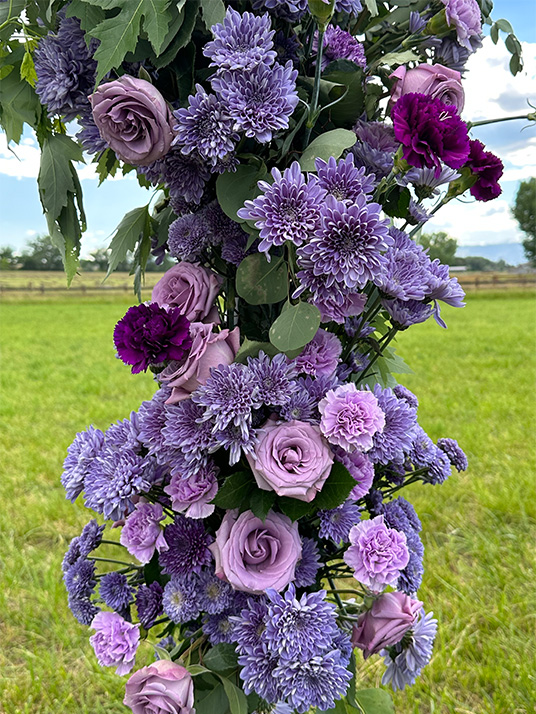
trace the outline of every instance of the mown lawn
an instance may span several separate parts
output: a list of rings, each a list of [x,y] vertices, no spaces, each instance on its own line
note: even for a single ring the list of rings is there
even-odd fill
[[[445,310],[449,331],[444,331],[431,322],[401,335],[398,349],[416,372],[402,379],[420,398],[420,422],[433,438],[450,435],[458,439],[470,457],[470,470],[439,487],[414,486],[404,495],[415,503],[423,524],[426,572],[420,597],[441,621],[434,658],[415,687],[396,696],[397,713],[523,714],[536,711],[536,462],[534,450],[534,366],[536,306],[532,295],[512,294],[471,295],[466,310]],[[114,714],[122,712],[123,680],[97,665],[87,639],[89,632],[70,617],[60,574],[60,562],[67,544],[89,518],[89,511],[66,501],[59,480],[64,454],[76,431],[92,423],[103,428],[116,419],[124,418],[154,391],[150,375],[133,376],[115,357],[111,336],[114,324],[130,302],[129,297],[95,297],[91,301],[11,302],[0,307],[2,341],[0,485],[0,708],[1,714]],[[372,658],[363,668],[363,686],[379,681],[382,667]]]

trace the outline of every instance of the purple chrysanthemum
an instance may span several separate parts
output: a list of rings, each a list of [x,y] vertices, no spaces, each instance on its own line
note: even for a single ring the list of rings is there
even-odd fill
[[[217,67],[221,70],[243,70],[248,71],[260,64],[271,65],[276,58],[276,53],[273,49],[273,40],[274,32],[271,28],[271,24],[269,15],[256,16],[248,12],[240,13],[229,7],[223,22],[212,26],[211,31],[214,39],[206,44],[202,54],[212,60],[210,66]]]
[[[237,651],[241,654],[253,654],[258,651],[266,650],[266,637],[265,633],[268,610],[267,600],[263,597],[259,599],[248,598],[246,605],[234,619],[235,625],[234,634],[237,645]]]
[[[169,448],[181,451],[186,462],[197,464],[206,460],[206,452],[210,451],[215,442],[212,434],[213,424],[209,421],[203,421],[204,409],[190,400],[183,400],[177,404],[169,405],[166,410],[165,426],[162,430],[164,445]]]
[[[412,408],[417,409],[419,404],[418,399],[409,389],[402,385],[396,385],[393,390],[397,398],[401,399],[407,402]]]
[[[168,187],[171,199],[182,199],[188,203],[200,204],[203,195],[206,183],[210,177],[210,170],[196,155],[185,156],[178,148],[172,148],[161,161],[161,176],[163,183]]]
[[[409,459],[416,467],[421,468],[430,466],[436,455],[436,447],[432,440],[422,428],[418,424],[414,430],[413,438]]]
[[[375,175],[377,180],[387,176],[393,167],[394,154],[398,147],[392,127],[382,122],[368,122],[359,120],[354,127],[354,131],[357,137],[357,141],[351,149],[351,153],[354,157],[356,164],[365,167],[367,171]]]
[[[454,307],[460,308],[465,306],[464,300],[465,296],[465,292],[456,277],[450,277],[448,266],[440,263],[439,259],[435,259],[430,266],[430,274],[429,279],[430,289],[426,298],[435,301],[433,313],[436,321],[440,326],[446,328],[446,324],[440,316],[440,310],[437,301],[439,300]]]
[[[466,65],[470,55],[482,46],[483,34],[478,34],[469,38],[469,43],[468,47],[459,44],[456,39],[449,36],[442,38],[441,41],[434,46],[434,53],[433,60],[434,64],[440,64],[451,69],[458,71],[463,75],[466,70]]]
[[[85,110],[82,109],[78,122],[81,128],[77,133],[76,137],[81,144],[85,152],[92,154],[97,154],[105,151],[108,147],[108,143],[103,139],[97,126],[94,120],[90,105],[88,104]]]
[[[62,569],[65,573],[79,558],[86,558],[89,554],[99,546],[102,540],[102,536],[105,526],[99,525],[95,519],[91,519],[84,527],[80,535],[72,539],[62,562]]]
[[[201,573],[199,584],[197,590],[197,596],[199,600],[200,609],[205,612],[211,615],[221,613],[231,608],[233,600],[233,588],[227,583],[214,575],[214,571],[208,570]]]
[[[229,464],[232,466],[238,463],[242,455],[250,454],[253,452],[258,440],[255,432],[251,427],[246,419],[237,425],[231,423],[223,430],[214,433],[214,439],[216,446],[212,449],[223,448],[229,452]]]
[[[294,365],[288,362],[286,355],[278,354],[271,358],[261,350],[257,358],[248,358],[248,368],[254,378],[259,401],[270,406],[282,406],[286,405],[295,389],[295,385],[289,378],[295,374]]]
[[[273,675],[279,663],[279,658],[264,648],[260,648],[256,651],[250,652],[239,656],[238,663],[241,668],[239,675],[243,683],[244,692],[248,695],[253,691],[260,697],[268,703],[274,703],[281,699],[282,695],[278,679]]]
[[[165,404],[171,393],[170,389],[163,385],[153,396],[151,400],[143,402],[138,410],[139,439],[147,450],[149,455],[154,456],[159,464],[166,466],[170,465],[176,457],[176,449],[165,444],[163,430],[166,424],[168,411],[171,407]]]
[[[317,410],[317,401],[307,390],[298,388],[290,396],[288,403],[283,406],[280,411],[280,416],[286,421],[290,421],[295,420],[309,422],[319,422],[319,417]]]
[[[354,383],[348,383],[328,392],[325,398],[320,401],[319,410],[322,416],[320,426],[322,432],[330,443],[341,447],[347,451],[361,450],[366,451],[371,448],[377,435],[382,433],[386,420],[382,406],[376,396],[368,391],[358,391]]]
[[[385,255],[384,270],[376,276],[375,284],[386,294],[403,301],[412,300],[422,301],[429,291],[430,259],[422,247],[418,245],[402,231],[391,228],[390,233],[394,240],[393,244],[388,249]]]
[[[235,127],[244,132],[246,136],[254,138],[262,144],[271,141],[274,131],[288,128],[289,119],[298,102],[295,81],[298,74],[290,61],[284,67],[276,63],[271,67],[261,64],[247,72],[231,72],[226,70],[212,79],[213,88],[235,121]]]
[[[446,454],[450,462],[459,472],[467,470],[468,466],[468,459],[456,440],[449,438],[440,438],[437,442],[437,447]]]
[[[295,24],[306,15],[308,8],[307,0],[252,0],[252,6],[254,10],[266,10],[270,11],[277,17]]]
[[[339,201],[353,203],[359,195],[372,193],[375,185],[375,180],[374,176],[367,174],[364,167],[357,168],[352,154],[348,154],[345,158],[338,161],[331,156],[327,162],[320,158],[315,159],[315,164],[319,181],[319,186]]]
[[[291,583],[283,596],[271,588],[266,592],[269,602],[264,635],[268,646],[272,652],[290,659],[305,660],[319,654],[331,645],[332,639],[336,632],[335,606],[326,600],[326,591],[322,590],[312,593],[304,593],[298,601],[295,585]]]
[[[307,241],[320,225],[320,210],[324,195],[324,191],[319,186],[317,179],[312,175],[307,182],[298,162],[294,163],[282,173],[276,168],[272,168],[272,176],[274,180],[272,184],[262,181],[257,184],[263,193],[252,201],[246,201],[244,207],[238,210],[238,214],[242,219],[254,221],[256,226],[260,231],[260,239],[259,250],[268,252],[271,246],[281,246],[287,240],[299,246]]]
[[[315,583],[317,574],[320,567],[320,558],[316,540],[309,538],[302,538],[302,548],[300,560],[298,561],[295,572],[294,584],[298,587],[308,587]]]
[[[401,497],[383,504],[374,509],[375,513],[383,515],[386,525],[406,534],[406,543],[409,554],[409,561],[405,568],[401,571],[400,576],[396,584],[396,589],[411,595],[418,591],[421,584],[424,571],[423,565],[424,547],[419,535],[422,528],[420,521],[412,504]]]
[[[129,584],[126,576],[122,573],[113,571],[104,575],[100,581],[99,592],[101,598],[108,607],[120,613],[128,607],[132,598],[133,589]]]
[[[173,523],[165,527],[164,533],[169,549],[159,554],[159,561],[164,572],[174,577],[180,578],[193,573],[200,573],[202,568],[211,562],[212,556],[208,547],[213,538],[206,532],[202,522],[178,515]]]
[[[114,331],[114,341],[119,357],[125,364],[132,365],[132,373],[138,373],[147,369],[150,364],[157,364],[170,360],[181,360],[190,348],[192,343],[189,333],[189,323],[178,307],[161,307],[155,303],[142,304],[128,308],[126,315],[116,325]]]
[[[93,57],[97,42],[92,40],[89,47],[86,43],[84,33],[77,18],[62,18],[57,34],[50,33],[40,41],[34,54],[35,68],[37,76],[36,91],[41,103],[47,107],[49,115],[58,114],[69,120],[74,119],[77,114],[88,109],[88,97],[94,88],[97,64]]]
[[[482,25],[481,10],[476,0],[440,0],[445,6],[446,19],[449,26],[455,29],[458,43],[470,51],[473,50],[470,39],[475,36],[480,36]]]
[[[334,509],[328,510],[319,510],[318,515],[320,520],[319,533],[320,538],[329,539],[338,544],[342,541],[347,541],[350,529],[360,521],[361,515],[359,506],[355,505],[352,501],[348,500]]]
[[[345,13],[352,16],[356,16],[360,13],[363,8],[362,5],[361,0],[335,0],[334,10],[338,13],[338,12]]]
[[[433,314],[433,309],[431,305],[419,301],[411,300],[406,301],[395,299],[390,299],[386,300],[382,300],[382,305],[389,314],[394,325],[401,330],[406,329],[410,326],[424,322]]]
[[[421,477],[426,482],[435,485],[442,484],[450,476],[452,472],[450,459],[446,453],[440,449],[436,447],[435,457],[429,466],[427,474]]]
[[[200,606],[197,589],[198,583],[197,578],[191,575],[185,573],[180,577],[174,577],[165,585],[164,590],[162,603],[165,614],[174,622],[178,624],[185,623],[198,617],[200,610]]]
[[[374,477],[374,467],[371,461],[367,455],[357,451],[350,453],[346,452],[338,447],[335,451],[336,460],[342,463],[357,483],[350,493],[349,498],[356,500],[363,498],[369,491],[372,485]]]
[[[433,612],[426,614],[422,609],[418,621],[404,637],[401,642],[379,653],[384,657],[384,662],[387,668],[382,678],[382,685],[390,684],[395,691],[404,689],[406,685],[412,685],[432,656],[433,646],[437,630],[437,620],[433,618]]]
[[[210,235],[207,229],[207,225],[201,212],[200,213],[188,214],[179,217],[169,226],[168,244],[170,255],[179,259],[191,262],[197,260],[210,242]]]
[[[202,624],[203,633],[207,636],[209,641],[213,646],[221,643],[230,643],[234,641],[234,631],[235,625],[232,618],[232,612],[221,612],[216,614],[208,615],[203,618],[203,626]]]
[[[68,454],[64,461],[63,466],[64,471],[61,477],[61,482],[66,491],[66,498],[73,503],[84,488],[84,481],[96,457],[100,452],[104,444],[104,435],[102,431],[90,425],[86,430],[77,434],[73,442],[67,449]]]
[[[66,589],[70,597],[77,598],[88,598],[93,592],[96,586],[95,569],[95,563],[90,560],[79,558],[64,574],[63,578]]]
[[[287,36],[284,31],[279,30],[276,34],[274,40],[274,48],[276,52],[276,58],[280,64],[284,64],[290,60],[295,66],[299,60],[299,52],[301,44],[296,34],[292,31]]]
[[[188,108],[178,109],[173,113],[178,122],[174,127],[176,134],[173,144],[181,146],[181,152],[186,155],[196,153],[214,167],[219,159],[223,159],[234,150],[235,144],[239,137],[233,130],[234,121],[228,113],[224,105],[215,95],[207,94],[201,85],[196,84],[196,95],[190,95]]]
[[[368,298],[364,293],[355,292],[333,285],[330,289],[326,289],[323,285],[321,293],[313,291],[310,300],[320,311],[322,323],[333,321],[340,325],[345,323],[346,319],[351,316],[356,316],[362,313]]]
[[[294,358],[294,364],[296,368],[297,372],[315,376],[331,377],[334,373],[337,367],[342,350],[342,345],[338,338],[332,333],[323,329],[319,329],[311,341],[305,347],[298,357]]]
[[[388,222],[380,217],[381,205],[374,203],[368,203],[365,195],[359,195],[351,206],[340,202],[331,196],[327,196],[322,210],[322,224],[313,237],[307,244],[298,249],[298,260],[302,257],[311,261],[314,275],[323,277],[327,286],[337,283],[343,283],[348,289],[361,288],[382,271],[385,260],[382,253],[392,241],[388,233]]]
[[[76,620],[81,624],[87,626],[91,624],[95,617],[100,612],[100,608],[95,605],[90,599],[89,597],[77,597],[69,596],[68,601],[68,606]]]
[[[405,457],[411,450],[414,430],[417,420],[416,410],[409,406],[406,401],[398,399],[390,387],[383,389],[378,383],[373,389],[379,406],[385,415],[385,424],[383,430],[373,435],[373,447],[368,453],[371,460],[375,463],[387,464],[391,462],[400,464],[404,462]]]
[[[366,67],[366,58],[363,44],[348,32],[339,27],[332,25],[328,25],[324,35],[322,60],[321,67],[323,72],[331,62],[341,59],[345,59],[353,62],[359,67],[363,69]],[[318,55],[318,36],[316,33],[313,45],[313,52]],[[351,5],[351,0],[339,0],[339,4]]]
[[[143,584],[138,587],[136,594],[136,606],[140,623],[144,629],[150,629],[158,617],[162,614],[163,610],[162,599],[163,601],[163,590],[161,585],[156,581],[149,584]]]

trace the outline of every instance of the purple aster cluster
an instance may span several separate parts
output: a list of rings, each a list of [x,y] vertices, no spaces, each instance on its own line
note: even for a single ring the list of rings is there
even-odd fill
[[[349,500],[334,509],[319,511],[319,521],[320,519],[319,534],[320,538],[329,539],[337,544],[348,540],[350,529],[360,521],[361,517],[361,511],[359,507]]]
[[[74,502],[83,490],[85,480],[96,457],[101,450],[104,444],[104,433],[93,426],[89,426],[84,432],[79,432],[76,436],[72,444],[68,447],[68,454],[63,465],[64,470],[61,478],[61,482],[66,491],[66,498]]]
[[[173,522],[165,527],[164,534],[168,546],[167,550],[160,552],[159,560],[164,572],[174,578],[182,578],[193,573],[200,573],[203,566],[208,565],[211,561],[212,557],[208,547],[213,539],[206,531],[204,525],[201,521],[188,518],[178,514]]]

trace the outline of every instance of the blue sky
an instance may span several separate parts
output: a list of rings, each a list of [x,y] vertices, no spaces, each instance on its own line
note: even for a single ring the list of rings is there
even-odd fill
[[[427,230],[445,230],[458,239],[460,245],[484,245],[504,243],[519,243],[523,237],[509,212],[520,180],[536,175],[536,125],[521,131],[527,122],[514,121],[473,129],[472,135],[485,143],[488,149],[500,155],[505,165],[505,174],[502,181],[503,193],[500,198],[489,203],[455,201],[437,214],[433,222],[427,223]],[[502,40],[495,47],[487,37],[483,48],[470,59],[469,70],[464,81],[466,104],[463,116],[466,120],[493,118],[528,112],[529,108],[526,102],[528,98],[536,105],[536,2],[532,0],[495,0],[493,14],[494,19],[508,18],[524,46],[525,71],[514,79],[508,72],[509,55]],[[46,233],[46,224],[42,215],[36,185],[39,157],[36,143],[30,132],[26,132],[20,146],[13,146],[17,159],[7,148],[4,136],[0,134],[0,245],[9,245],[20,250],[29,238],[39,233]],[[83,255],[106,245],[109,237],[126,211],[148,202],[151,194],[138,186],[132,174],[119,180],[108,180],[99,188],[90,165],[80,170],[89,229],[83,238]]]

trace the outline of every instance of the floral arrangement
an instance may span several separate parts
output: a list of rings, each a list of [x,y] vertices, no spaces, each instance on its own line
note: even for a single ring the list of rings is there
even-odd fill
[[[140,294],[148,255],[177,258],[146,301],[129,308],[112,335],[119,358],[135,373],[151,370],[157,387],[153,398],[104,432],[92,426],[75,437],[65,461],[62,483],[71,502],[83,494],[85,505],[98,514],[70,544],[61,568],[74,618],[94,631],[90,639],[99,663],[125,676],[135,670],[138,649],[151,641],[156,661],[130,674],[123,701],[134,713],[231,714],[356,710],[368,714],[392,711],[388,689],[359,689],[355,658],[379,655],[386,666],[382,682],[396,690],[412,685],[430,659],[438,623],[417,596],[424,572],[421,524],[413,506],[398,492],[417,481],[434,488],[468,465],[463,451],[451,437],[434,443],[418,423],[418,399],[392,376],[410,371],[393,346],[397,333],[431,318],[445,328],[439,305],[463,307],[464,294],[456,278],[413,239],[435,211],[466,191],[482,202],[499,196],[502,162],[468,134],[472,125],[462,119],[464,64],[481,43],[483,21],[491,25],[493,41],[506,31],[514,73],[521,69],[520,45],[506,20],[492,21],[490,0],[187,0],[78,0],[47,2],[0,2],[0,120],[9,140],[19,142],[25,122],[35,129],[43,153],[38,187],[52,238],[62,253],[69,280],[75,274],[85,220],[74,161],[93,160],[101,178],[134,170],[141,185],[156,189],[148,204],[125,215],[110,244],[110,272],[132,251],[135,289]],[[120,536],[104,538],[105,521]]]

